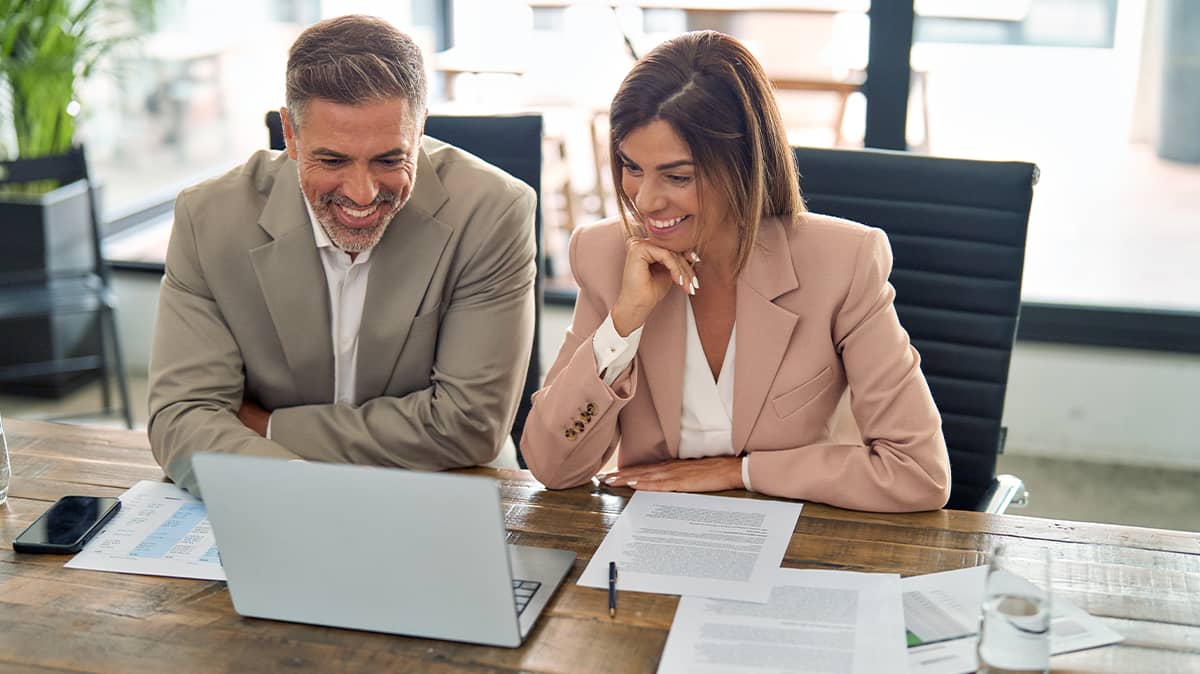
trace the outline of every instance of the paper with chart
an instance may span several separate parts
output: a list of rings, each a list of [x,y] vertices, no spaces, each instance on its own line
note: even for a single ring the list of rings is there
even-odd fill
[[[608,588],[608,562],[616,561],[618,572],[617,590],[626,590],[766,602],[770,594],[774,573],[778,569],[795,528],[803,504],[788,502],[676,493],[640,492],[636,492],[597,550],[577,583],[582,586]]]
[[[897,664],[906,662],[899,575],[819,570],[776,569],[768,603],[763,604],[692,597],[681,597],[659,667],[659,674],[722,672],[773,672],[837,674],[868,674],[897,671]]]
[[[212,580],[226,580],[204,504],[173,484],[147,481],[141,481],[120,496],[122,506],[120,512],[73,558],[66,564],[67,568]]]
[[[977,669],[976,651],[979,616],[984,597],[987,565],[906,578],[901,580],[910,674],[965,674]],[[1053,596],[1051,607],[1051,654],[1057,654],[1092,648],[1121,641],[1122,637],[1099,620],[1059,596]]]

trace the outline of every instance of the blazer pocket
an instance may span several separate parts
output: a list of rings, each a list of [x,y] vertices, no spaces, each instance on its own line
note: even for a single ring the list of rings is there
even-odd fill
[[[812,379],[772,399],[772,404],[776,413],[781,418],[785,418],[795,413],[817,398],[821,394],[833,383],[834,377],[832,370],[827,366]]]

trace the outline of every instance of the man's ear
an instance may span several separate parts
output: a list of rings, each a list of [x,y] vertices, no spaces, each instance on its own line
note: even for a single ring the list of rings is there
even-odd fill
[[[291,117],[286,107],[280,107],[280,114],[284,136],[286,152],[292,160],[298,160],[297,147],[296,140],[297,136],[296,131],[293,127]]]

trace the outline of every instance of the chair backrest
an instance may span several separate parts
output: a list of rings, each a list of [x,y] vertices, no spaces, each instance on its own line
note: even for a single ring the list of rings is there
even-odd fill
[[[514,442],[518,444],[531,404],[532,395],[540,386],[541,363],[539,358],[543,296],[544,257],[542,239],[541,188],[543,119],[539,113],[506,116],[455,116],[431,115],[426,118],[425,134],[446,142],[470,153],[503,170],[532,187],[539,198],[535,215],[536,262],[538,271],[535,282],[535,330],[530,363],[512,435]],[[283,149],[285,144],[278,111],[269,111],[266,120],[272,149]],[[524,462],[518,451],[518,460],[523,468]]]
[[[997,454],[1003,449],[1004,433],[1001,422],[1010,360],[1018,319],[1027,227],[1037,166],[1022,162],[996,162],[939,158],[898,152],[794,148],[802,190],[810,211],[847,218],[885,230],[895,255],[891,282],[896,290],[895,306],[900,320],[922,357],[922,367],[941,415],[953,470],[949,508],[976,510],[994,479]]]
[[[48,189],[55,190],[81,181],[86,192],[87,210],[87,234],[89,250],[85,259],[80,248],[78,260],[72,255],[61,255],[62,261],[71,262],[61,269],[51,268],[38,264],[32,269],[0,270],[0,281],[17,283],[28,282],[45,283],[58,276],[77,276],[83,274],[98,276],[106,285],[108,278],[107,269],[101,254],[98,204],[95,187],[90,180],[84,147],[74,146],[64,154],[28,159],[14,159],[0,162],[0,188],[30,183],[47,183]],[[26,207],[31,211],[41,208],[40,200],[30,200]],[[46,245],[75,246],[77,242],[57,241]],[[62,217],[57,211],[48,216],[52,218]]]

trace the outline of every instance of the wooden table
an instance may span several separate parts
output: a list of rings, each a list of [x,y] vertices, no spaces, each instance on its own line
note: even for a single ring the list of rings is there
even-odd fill
[[[0,508],[0,672],[397,672],[651,672],[657,667],[677,602],[676,597],[623,592],[616,620],[608,618],[606,592],[573,584],[632,492],[591,487],[549,492],[523,471],[475,470],[500,479],[510,542],[574,550],[580,558],[525,645],[518,649],[493,648],[244,618],[234,612],[224,583],[63,569],[64,557],[13,554],[10,540],[59,497],[67,494],[118,495],[138,480],[162,480],[143,434],[5,419],[14,472],[9,505]],[[806,504],[786,555],[784,566],[919,574],[981,564],[990,545],[1002,539],[1016,547],[1049,545],[1055,554],[1055,590],[1126,636],[1122,644],[1052,658],[1054,672],[1200,672],[1200,534],[952,511],[902,515],[869,514]]]

